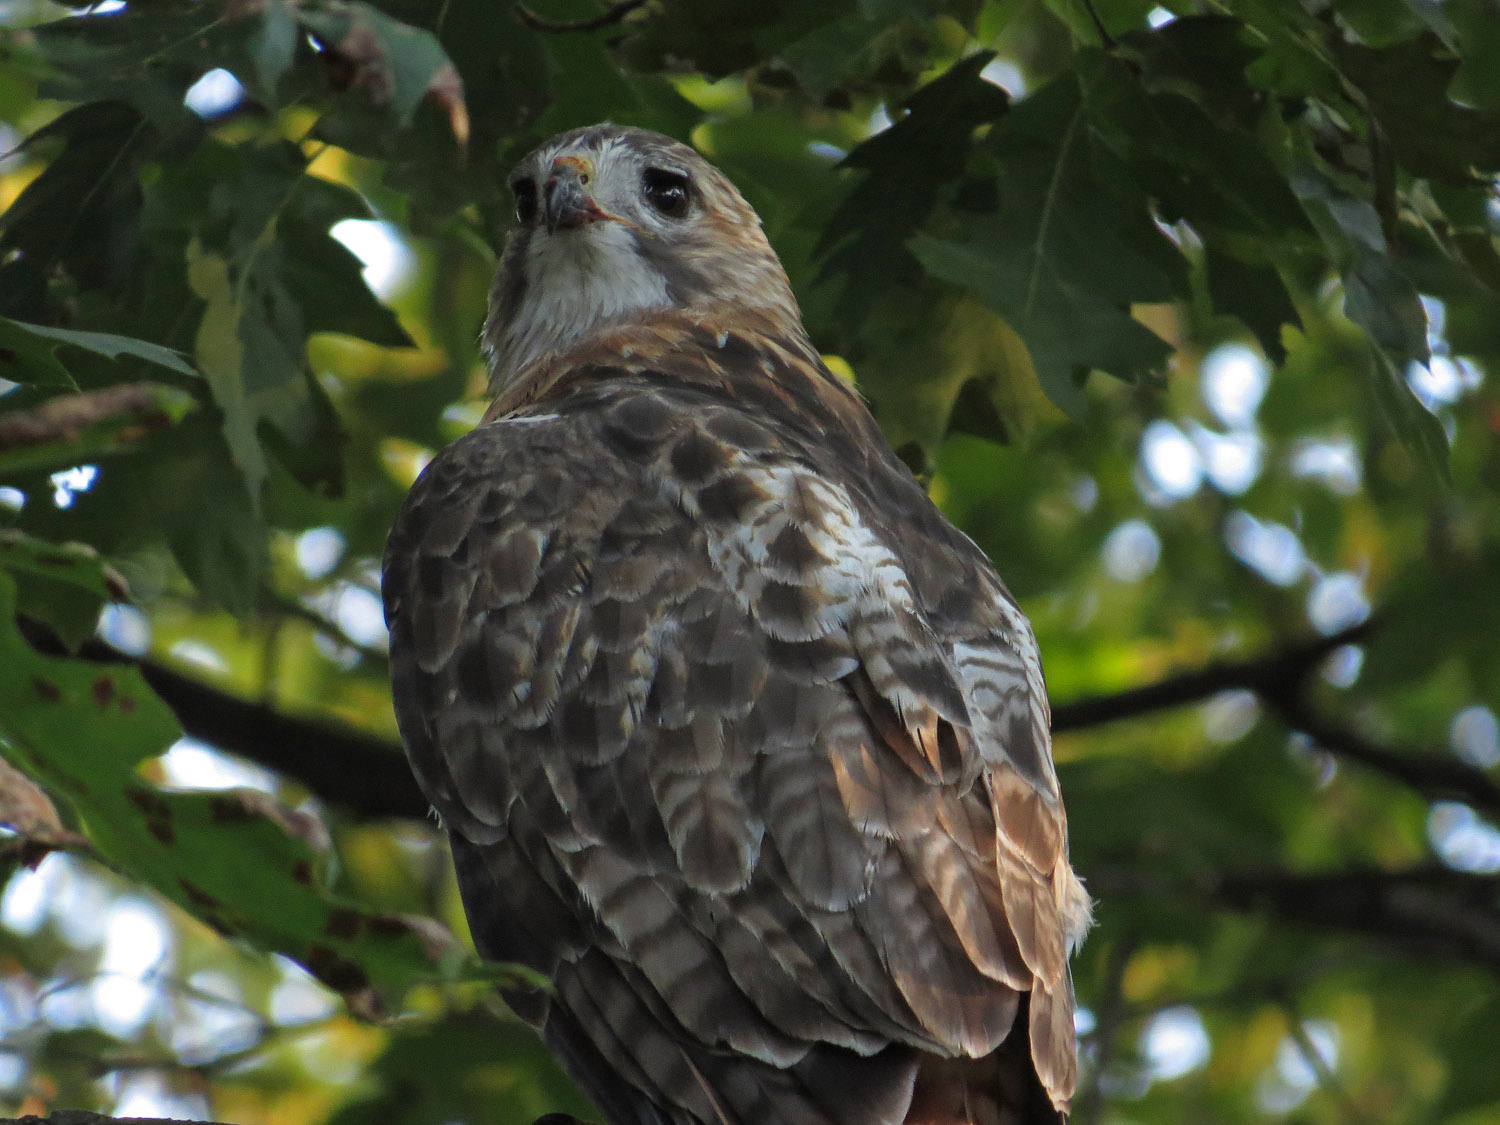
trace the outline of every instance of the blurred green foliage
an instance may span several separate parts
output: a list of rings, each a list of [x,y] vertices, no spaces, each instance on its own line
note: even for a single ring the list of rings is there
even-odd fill
[[[475,340],[509,207],[504,171],[550,132],[609,118],[691,140],[735,179],[762,216],[832,366],[852,371],[893,443],[1010,582],[1036,625],[1050,677],[1076,864],[1100,899],[1099,924],[1076,962],[1084,1069],[1076,1122],[1500,1122],[1500,643],[1500,11],[1491,0],[1181,0],[648,0],[609,7],[591,0],[118,0],[102,5],[10,0],[0,8],[0,758],[0,824],[0,1113],[74,1106],[257,1122],[519,1123],[584,1105],[492,991],[497,972],[469,955],[445,853],[396,757],[375,585],[390,517],[427,455],[477,419],[484,376]]]

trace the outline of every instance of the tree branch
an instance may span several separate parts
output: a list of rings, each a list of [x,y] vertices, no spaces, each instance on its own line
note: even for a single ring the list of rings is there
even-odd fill
[[[1436,866],[1421,866],[1394,872],[1369,868],[1352,868],[1324,874],[1302,874],[1283,871],[1223,875],[1212,890],[1213,897],[1232,909],[1247,911],[1267,910],[1280,917],[1315,926],[1376,936],[1416,955],[1457,957],[1500,970],[1500,883],[1492,876],[1467,873]]]
[[[265,589],[263,595],[281,615],[308,625],[336,644],[358,654],[361,658],[384,664],[388,659],[388,653],[382,649],[356,640],[340,625],[300,602],[284,596],[273,590]]]
[[[1400,751],[1380,746],[1356,731],[1322,716],[1310,700],[1309,682],[1321,662],[1336,649],[1368,639],[1376,625],[1372,619],[1345,630],[1280,649],[1256,658],[1214,663],[1200,669],[1167,677],[1155,683],[1105,696],[1088,697],[1054,707],[1053,730],[1057,732],[1077,730],[1202,701],[1227,690],[1247,690],[1253,692],[1290,727],[1305,734],[1328,752],[1376,771],[1433,800],[1456,799],[1493,815],[1500,815],[1500,785],[1487,773],[1435,751]]]
[[[1117,45],[1117,41],[1109,32],[1092,0],[1084,0],[1084,4],[1100,37],[1101,44],[1108,49],[1114,49]]]
[[[1431,800],[1458,800],[1493,816],[1500,815],[1500,786],[1489,774],[1437,751],[1398,751],[1379,746],[1353,729],[1332,722],[1317,714],[1303,693],[1265,697],[1290,727],[1305,734],[1322,748],[1340,758],[1361,764],[1405,785]]]
[[[571,33],[592,31],[621,22],[632,12],[645,4],[647,0],[618,0],[598,16],[572,21],[556,21],[540,16],[525,4],[515,3],[514,10],[523,21],[535,29],[549,33]]]
[[[1159,870],[1116,865],[1096,866],[1088,872],[1090,889],[1106,899],[1175,900],[1205,909],[1223,909],[1246,913],[1261,913],[1314,928],[1364,935],[1413,957],[1461,959],[1500,971],[1500,881],[1491,875],[1457,871],[1431,863],[1394,870],[1359,865],[1315,874],[1276,868],[1234,872],[1213,871],[1191,880],[1170,877]]]
[[[173,709],[188,735],[272,769],[305,785],[322,799],[361,817],[425,817],[429,807],[412,780],[399,742],[323,719],[288,715],[266,705],[251,702],[150,659],[135,661],[152,688]],[[1073,731],[1202,701],[1229,689],[1253,690],[1293,728],[1302,731],[1333,754],[1383,773],[1431,799],[1457,799],[1491,815],[1500,815],[1500,787],[1487,773],[1437,753],[1403,752],[1380,746],[1363,736],[1319,716],[1307,698],[1306,684],[1322,660],[1335,649],[1365,639],[1373,627],[1371,622],[1246,660],[1220,662],[1134,689],[1057,705],[1053,713],[1053,731]],[[78,655],[95,661],[120,662],[132,660],[102,641],[89,641]],[[40,649],[60,655],[61,644],[34,621],[25,630],[29,640]]]
[[[1374,630],[1373,619],[1328,636],[1290,645],[1250,659],[1215,662],[1197,670],[1171,675],[1155,683],[1107,695],[1088,697],[1054,706],[1052,729],[1057,732],[1076,730],[1202,701],[1227,690],[1244,689],[1264,696],[1305,680],[1329,654],[1344,646],[1365,641]]]
[[[252,703],[184,675],[157,662],[146,660],[138,663],[145,680],[174,711],[187,734],[268,767],[307,786],[318,798],[368,817],[426,817],[430,806],[416,786],[399,743],[321,719],[287,715],[266,705]]]
[[[161,407],[158,386],[148,383],[123,383],[96,390],[51,398],[30,409],[11,412],[0,418],[0,451],[55,442],[76,440],[82,431],[102,421],[123,417],[144,426],[159,427],[170,424],[171,418]]]
[[[1104,982],[1093,1004],[1096,1021],[1095,1026],[1088,1035],[1093,1044],[1093,1053],[1084,1079],[1075,1097],[1073,1114],[1069,1119],[1077,1125],[1093,1125],[1102,1117],[1104,1106],[1103,1078],[1110,1065],[1117,1040],[1117,1033],[1124,1017],[1124,977],[1139,943],[1135,933],[1126,932],[1110,949],[1104,975]]]
[[[1284,995],[1279,998],[1288,1032],[1304,1061],[1313,1072],[1320,1087],[1335,1098],[1343,1108],[1346,1120],[1360,1120],[1353,1098],[1306,1029],[1305,1022],[1295,998],[1290,995]]]

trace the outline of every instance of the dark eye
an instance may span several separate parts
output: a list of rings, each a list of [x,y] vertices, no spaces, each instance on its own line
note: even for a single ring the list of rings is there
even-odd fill
[[[670,218],[680,219],[686,216],[690,202],[690,183],[686,174],[661,168],[651,168],[644,173],[643,188],[646,198],[658,212]]]
[[[515,201],[515,212],[518,222],[529,225],[535,221],[538,209],[538,198],[535,181],[529,178],[522,178],[512,182],[511,187]]]

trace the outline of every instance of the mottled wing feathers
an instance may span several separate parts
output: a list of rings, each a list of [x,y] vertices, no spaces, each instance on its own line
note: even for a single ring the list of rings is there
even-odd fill
[[[1031,633],[979,552],[941,518],[876,435],[863,407],[805,351],[743,327],[730,331],[666,318],[550,369],[514,391],[503,415],[441,453],[414,488],[390,541],[385,579],[398,715],[417,777],[449,827],[476,939],[486,955],[524,961],[554,978],[556,994],[520,999],[615,1122],[902,1122],[921,1054],[980,1057],[1002,1045],[1024,1011],[1038,1074],[1054,1102],[1065,1107],[1074,1071],[1067,951],[1087,909],[1066,862],[1065,826],[1048,753],[1045,701]]]

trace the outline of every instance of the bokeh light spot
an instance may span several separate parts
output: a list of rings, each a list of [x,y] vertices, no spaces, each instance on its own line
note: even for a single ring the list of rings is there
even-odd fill
[[[1241,343],[1228,343],[1215,348],[1204,357],[1200,367],[1200,393],[1206,405],[1226,426],[1236,429],[1248,428],[1253,425],[1256,414],[1269,384],[1270,370],[1264,359],[1255,350]]]

